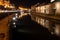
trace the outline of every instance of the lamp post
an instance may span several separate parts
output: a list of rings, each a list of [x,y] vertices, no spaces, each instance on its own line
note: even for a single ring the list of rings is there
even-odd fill
[[[52,0],[49,2],[54,2],[56,0]]]

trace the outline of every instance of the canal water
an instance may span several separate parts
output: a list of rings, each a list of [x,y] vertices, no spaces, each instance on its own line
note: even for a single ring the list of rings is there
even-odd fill
[[[36,22],[30,19],[32,18],[28,15],[27,15],[23,17],[19,19],[18,18],[18,23],[16,23],[16,27],[15,27],[11,25],[9,26],[11,27],[10,30],[11,28],[10,33],[10,39],[13,40],[45,40],[43,39],[47,40],[51,40],[54,39],[52,40],[58,39],[58,37],[53,35],[51,35],[51,33],[46,29],[50,27],[49,25],[51,25],[51,26],[52,28],[55,24],[52,26],[51,24],[53,23],[51,23],[49,24],[50,21],[46,20],[44,22],[44,19],[41,19],[37,22],[41,23],[39,24]],[[52,29],[54,30],[53,27]],[[44,26],[41,26],[42,25]],[[46,27],[45,28],[45,26],[46,26]],[[50,29],[50,31],[51,31],[51,30]],[[52,32],[53,32],[53,31],[52,30]]]

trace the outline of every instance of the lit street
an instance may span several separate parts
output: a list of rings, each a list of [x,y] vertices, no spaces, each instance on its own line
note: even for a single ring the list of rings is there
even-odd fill
[[[7,40],[7,39],[9,35],[8,32],[9,34],[9,25],[8,27],[9,22],[8,24],[9,20],[11,20],[12,15],[8,15],[10,16],[2,17],[0,20],[0,33],[4,33],[6,37],[3,39]]]

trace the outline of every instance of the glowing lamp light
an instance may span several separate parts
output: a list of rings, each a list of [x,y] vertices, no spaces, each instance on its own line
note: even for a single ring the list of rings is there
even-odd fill
[[[13,26],[16,28],[16,25]]]
[[[56,0],[52,0],[49,2],[54,2]]]
[[[18,18],[18,16],[15,17]]]
[[[15,25],[17,23],[14,22],[13,24]]]
[[[16,20],[15,16],[13,19],[14,20]]]
[[[16,13],[15,15],[17,16],[19,14]]]
[[[6,8],[6,6],[3,7]]]

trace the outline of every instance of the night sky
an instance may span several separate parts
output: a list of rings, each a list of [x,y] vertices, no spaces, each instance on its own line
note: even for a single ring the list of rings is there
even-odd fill
[[[28,7],[29,8],[33,5],[34,5],[39,2],[40,3],[49,3],[50,0],[10,0],[10,1],[13,5],[14,3],[17,8],[19,6],[24,7]]]

